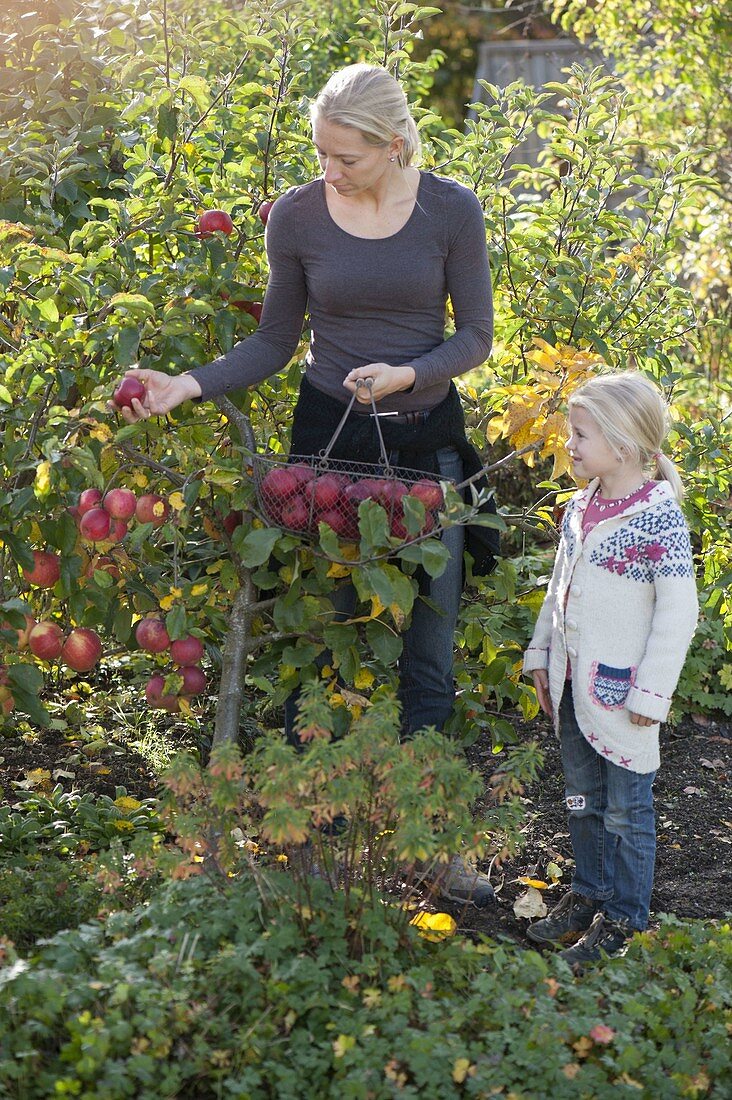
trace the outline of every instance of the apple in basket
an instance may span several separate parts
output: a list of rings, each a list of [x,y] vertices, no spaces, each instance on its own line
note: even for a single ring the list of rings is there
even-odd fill
[[[297,493],[282,503],[278,510],[279,521],[283,526],[292,530],[301,531],[307,530],[310,520],[310,509],[308,504],[301,494]]]
[[[262,501],[269,516],[276,522],[280,522],[282,509],[284,505],[297,495],[299,486],[298,477],[289,467],[281,466],[274,466],[266,474],[262,481],[261,488]]]
[[[332,473],[325,473],[311,481],[307,485],[306,491],[313,503],[316,512],[320,513],[337,509],[346,485],[342,476]]]
[[[428,479],[421,479],[413,484],[409,489],[409,495],[421,501],[427,511],[436,511],[444,504],[444,497],[442,489],[438,482]]]

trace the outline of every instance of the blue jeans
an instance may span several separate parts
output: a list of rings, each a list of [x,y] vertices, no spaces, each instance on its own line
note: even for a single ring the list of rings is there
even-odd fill
[[[450,552],[450,559],[444,572],[438,579],[430,579],[428,598],[434,609],[418,596],[413,607],[410,625],[403,635],[403,649],[398,663],[399,679],[398,696],[402,710],[402,733],[407,736],[428,725],[441,729],[452,712],[455,695],[453,674],[454,638],[462,591],[463,573],[464,526],[459,525],[443,531],[442,543]],[[455,448],[444,448],[436,452],[440,475],[461,482],[463,475],[462,459]],[[334,593],[332,600],[337,615],[347,619],[354,613],[356,595],[352,585],[345,585]],[[285,702],[285,730],[289,740],[300,744],[293,732],[299,693],[295,691]],[[327,663],[328,658],[326,654],[319,659],[319,664]],[[390,456],[390,461],[398,465],[398,456]]]
[[[572,886],[574,892],[603,902],[602,910],[609,918],[627,923],[633,929],[644,930],[648,922],[653,881],[656,843],[652,788],[656,773],[638,774],[617,766],[598,754],[585,739],[576,721],[571,685],[568,681],[560,706],[561,751],[564,771],[570,836],[575,860],[575,871]]]

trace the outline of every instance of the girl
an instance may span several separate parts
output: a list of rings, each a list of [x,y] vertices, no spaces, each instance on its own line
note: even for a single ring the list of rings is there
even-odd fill
[[[358,398],[332,452],[334,458],[371,462],[379,459],[378,435],[364,378],[371,378],[385,442],[393,464],[434,472],[459,482],[480,470],[481,460],[466,439],[461,401],[452,379],[485,362],[491,350],[493,318],[491,285],[483,211],[473,190],[415,166],[421,142],[402,87],[384,68],[358,64],[334,73],[311,106],[312,135],[321,173],[309,183],[291,188],[274,203],[265,226],[269,277],[259,329],[216,360],[176,376],[145,369],[134,372],[147,388],[143,399],[121,413],[130,422],[166,413],[187,399],[206,400],[235,389],[253,386],[287,366],[298,347],[307,313],[311,337],[292,428],[291,451],[300,454],[317,454],[329,443],[353,392]],[[442,729],[454,705],[453,641],[462,588],[464,534],[478,574],[491,568],[496,541],[485,542],[486,528],[454,526],[443,535],[451,557],[445,572],[430,585],[430,601],[417,600],[403,641],[399,693],[405,735],[429,725]],[[443,878],[444,891],[451,898],[483,905],[494,896],[489,881],[456,860]],[[293,740],[297,703],[295,694],[285,707],[286,731]],[[334,612],[348,615],[348,590],[334,593]],[[455,333],[445,336],[445,312],[448,296],[453,306]]]
[[[589,483],[570,499],[563,519],[560,544],[546,597],[524,660],[524,671],[532,675],[542,710],[552,718],[560,738],[575,871],[571,889],[548,916],[529,927],[528,936],[537,943],[573,943],[561,955],[569,964],[581,964],[619,952],[635,930],[643,930],[648,923],[655,857],[655,831],[652,786],[659,763],[659,722],[665,720],[697,619],[698,607],[689,535],[680,506],[682,483],[672,461],[660,453],[667,431],[667,408],[659,391],[640,373],[626,372],[594,378],[569,398],[569,450],[575,475]]]

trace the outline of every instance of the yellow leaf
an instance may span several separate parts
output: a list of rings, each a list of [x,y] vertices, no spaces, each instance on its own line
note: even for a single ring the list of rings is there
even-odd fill
[[[185,697],[181,696],[179,699],[179,707],[181,713],[187,716],[191,716],[192,712],[189,701]]]
[[[570,1080],[573,1080],[581,1070],[580,1064],[575,1063],[567,1063],[562,1067],[562,1071],[565,1077]]]
[[[588,1036],[582,1036],[574,1043],[572,1045],[579,1058],[586,1058],[594,1046],[593,1042]]]
[[[165,611],[169,611],[172,607],[176,601],[174,596],[170,594],[161,598],[159,602],[160,608]]]
[[[371,609],[370,618],[376,618],[385,610],[385,606],[381,601],[378,595],[371,596]]]
[[[335,1058],[341,1058],[351,1049],[356,1045],[356,1038],[350,1035],[340,1034],[337,1039],[333,1041],[333,1047]]]
[[[532,887],[538,890],[543,890],[548,888],[548,884],[542,880],[535,879],[525,876],[521,876],[516,880],[520,883],[527,886]]]
[[[560,880],[563,876],[563,872],[556,862],[549,862],[546,869],[548,877],[553,884]]]
[[[49,785],[51,777],[50,769],[37,768],[31,770],[26,773],[26,784],[30,787],[45,787]]]
[[[49,461],[44,461],[39,464],[36,471],[34,493],[39,498],[47,496],[51,488],[51,472],[52,466]]]
[[[173,491],[168,498],[170,505],[176,512],[180,512],[186,507],[183,495],[178,491]]]
[[[101,423],[97,423],[94,427],[90,428],[89,433],[90,437],[103,443],[107,443],[111,439],[113,434],[111,429],[107,424]]]
[[[468,1058],[457,1058],[454,1064],[452,1072],[452,1076],[455,1083],[460,1083],[464,1082],[468,1074],[471,1064]]]
[[[135,486],[139,488],[146,488],[149,483],[147,476],[141,471],[137,471],[134,475],[132,480]]]
[[[349,565],[345,565],[339,562],[332,562],[328,568],[327,575],[330,578],[340,578],[349,576],[351,572],[351,568]]]
[[[354,678],[354,685],[357,689],[362,690],[367,689],[372,686],[375,678],[372,672],[368,668],[361,667]]]
[[[200,583],[193,586],[190,593],[192,597],[196,597],[205,594],[208,590],[208,585]]]
[[[447,913],[428,913],[424,911],[416,914],[409,923],[419,929],[419,935],[432,942],[438,942],[455,934],[457,927],[457,922]]]

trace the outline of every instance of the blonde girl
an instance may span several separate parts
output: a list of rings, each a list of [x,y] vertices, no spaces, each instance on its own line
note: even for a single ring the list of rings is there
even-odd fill
[[[566,962],[579,965],[620,951],[634,931],[647,927],[655,862],[655,827],[652,786],[659,763],[659,723],[665,719],[697,621],[698,605],[689,533],[681,510],[682,484],[673,462],[662,451],[668,428],[667,408],[661,392],[641,373],[625,372],[596,377],[579,389],[569,400],[569,451],[575,476],[588,482],[569,501],[562,523],[561,540],[546,597],[524,660],[524,671],[533,677],[539,701],[560,736],[570,834],[575,861],[573,886],[551,913],[528,929],[529,938],[540,944],[563,943]]]

